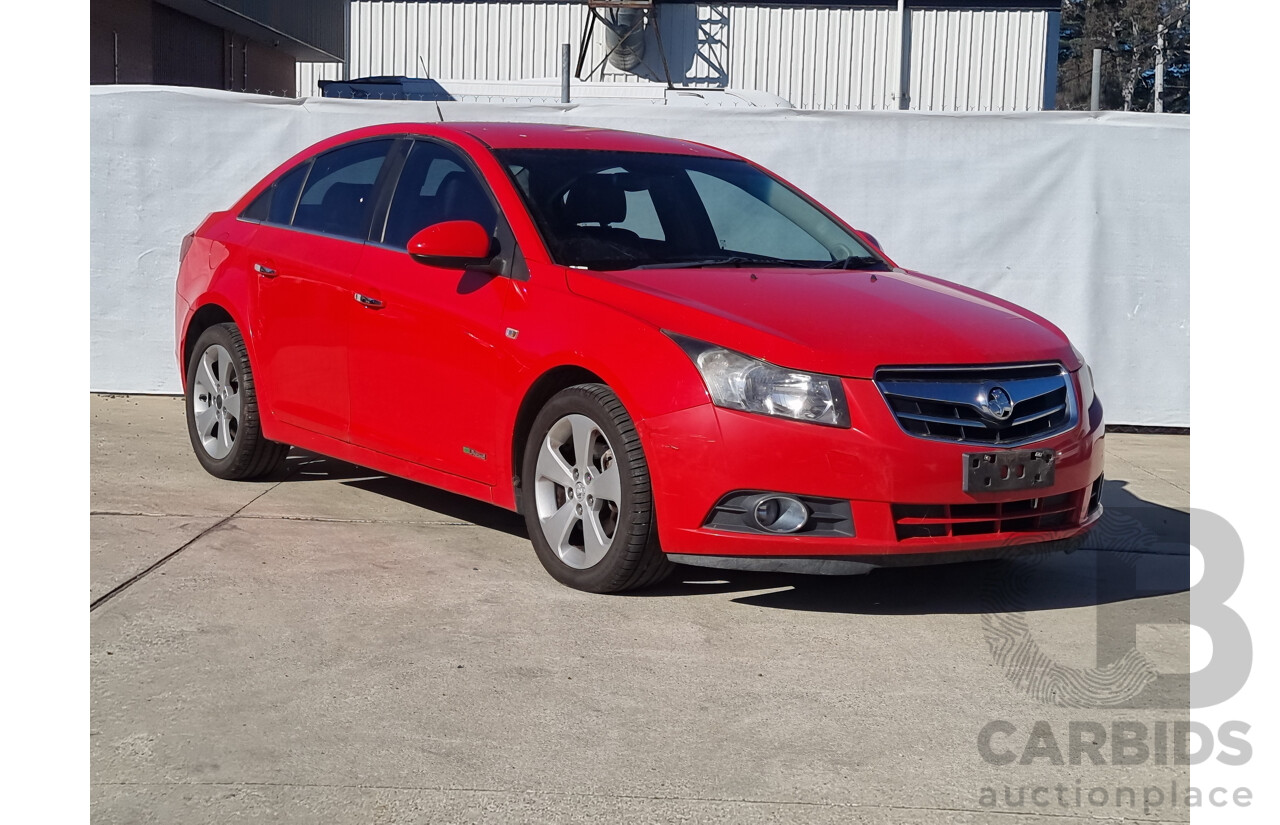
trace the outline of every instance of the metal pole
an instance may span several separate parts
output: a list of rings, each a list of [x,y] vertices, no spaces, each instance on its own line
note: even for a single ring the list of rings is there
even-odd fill
[[[650,10],[646,11],[653,26],[656,41],[661,59],[668,90],[674,90],[674,86],[665,52],[658,20],[658,11],[655,5]]]
[[[561,103],[570,103],[570,82],[571,60],[571,45],[568,43],[563,43],[561,49]]]
[[[1099,111],[1100,106],[1101,84],[1102,49],[1098,48],[1093,51],[1092,83],[1090,111]]]
[[[898,110],[909,110],[910,102],[911,33],[911,20],[910,11],[906,0],[898,0],[899,40],[899,54],[900,60],[898,78]]]
[[[1157,37],[1154,88],[1154,112],[1163,113],[1163,99],[1165,64],[1165,49],[1164,38],[1166,29],[1162,21],[1158,26]]]
[[[342,81],[349,81],[351,77],[352,22],[351,18],[352,14],[351,2],[345,2],[343,23],[344,27],[343,35],[344,39],[344,49],[342,67]]]

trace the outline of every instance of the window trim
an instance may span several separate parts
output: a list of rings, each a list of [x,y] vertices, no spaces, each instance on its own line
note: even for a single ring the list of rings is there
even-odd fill
[[[245,217],[244,213],[253,202],[247,205],[235,218],[239,221],[315,236],[362,244],[368,243],[373,223],[381,206],[390,170],[394,166],[397,180],[404,154],[401,149],[405,144],[406,133],[377,135],[343,143],[311,156],[292,166],[275,176],[263,192],[274,187],[282,178],[305,165],[308,167],[293,207],[288,224]],[[299,204],[309,182],[317,160],[331,153],[364,143],[390,141],[383,163],[373,184],[374,202],[372,209],[363,220],[361,228],[363,237],[329,232],[293,225]]]

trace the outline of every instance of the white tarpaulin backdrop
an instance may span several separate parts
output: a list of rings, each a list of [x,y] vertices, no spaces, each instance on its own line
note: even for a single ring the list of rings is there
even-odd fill
[[[642,105],[516,105],[287,99],[164,87],[93,87],[91,93],[91,387],[94,391],[174,393],[181,387],[173,352],[173,287],[181,239],[210,212],[227,207],[257,180],[295,152],[338,132],[378,122],[500,120],[594,125],[674,136],[716,145],[752,159],[789,179],[853,224],[874,234],[899,264],[1011,299],[1057,323],[1090,359],[1110,423],[1188,427],[1189,412],[1189,118],[1178,115],[1057,113],[966,114],[725,109]]]

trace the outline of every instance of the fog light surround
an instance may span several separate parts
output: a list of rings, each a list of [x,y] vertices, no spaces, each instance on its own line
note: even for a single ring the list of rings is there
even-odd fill
[[[802,502],[790,496],[768,495],[757,500],[751,510],[751,521],[759,528],[770,533],[787,534],[797,532],[807,524],[810,516],[809,508]]]
[[[798,538],[811,537],[855,537],[850,501],[775,491],[746,489],[733,491],[722,496],[712,508],[702,526],[710,529],[759,535],[763,534]]]

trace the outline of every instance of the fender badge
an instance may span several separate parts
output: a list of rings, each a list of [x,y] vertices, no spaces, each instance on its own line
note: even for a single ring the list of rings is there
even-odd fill
[[[466,454],[481,460],[487,460],[487,455],[472,448],[465,445],[461,450]]]

